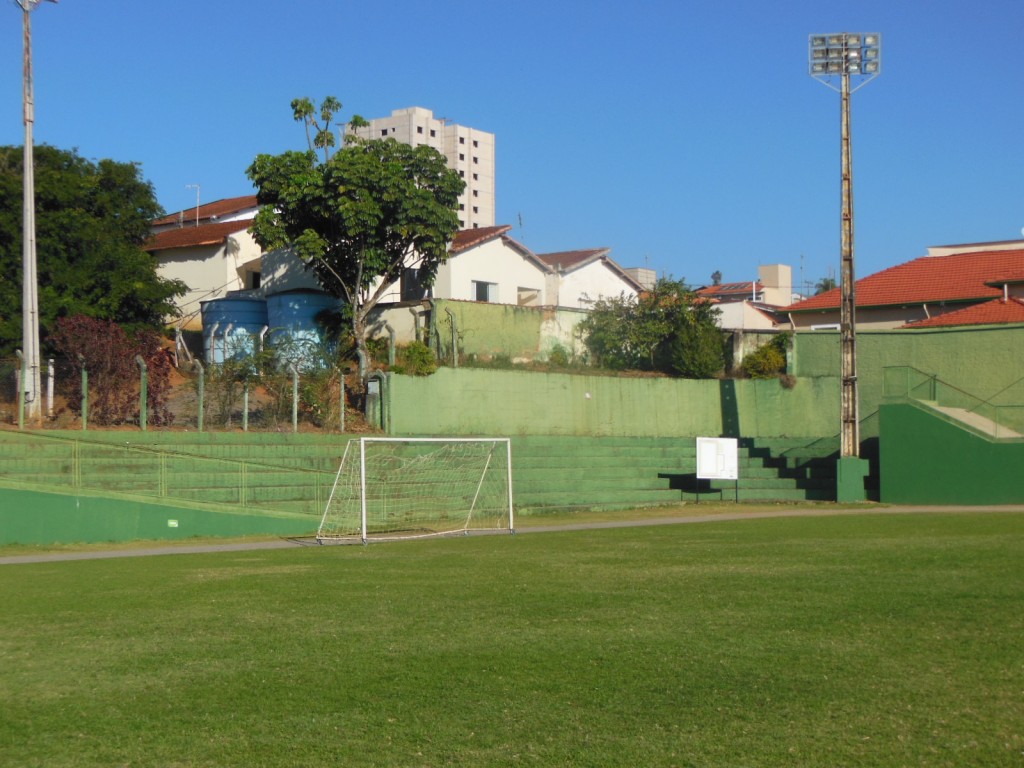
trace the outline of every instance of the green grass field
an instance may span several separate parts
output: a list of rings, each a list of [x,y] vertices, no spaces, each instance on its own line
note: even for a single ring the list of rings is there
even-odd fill
[[[1024,514],[981,513],[772,519],[419,541],[370,546],[322,547],[0,566],[0,766],[899,766],[1022,766],[1024,756]]]

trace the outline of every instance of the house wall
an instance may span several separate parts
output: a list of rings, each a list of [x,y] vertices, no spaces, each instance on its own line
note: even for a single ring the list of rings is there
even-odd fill
[[[496,284],[498,288],[491,302],[514,305],[518,304],[520,287],[539,291],[539,304],[549,304],[545,290],[545,275],[539,266],[511,247],[500,237],[459,253],[440,267],[434,287],[434,296],[465,301],[476,301],[473,282],[478,281]]]
[[[157,252],[158,274],[167,279],[180,279],[189,287],[189,291],[175,303],[185,319],[181,326],[185,330],[201,330],[200,302],[224,297],[227,292],[247,288],[247,274],[261,271],[261,250],[247,231],[241,231],[230,236],[225,244],[220,246],[200,246],[189,248],[175,248]]]
[[[590,309],[600,298],[613,298],[622,295],[635,297],[636,291],[627,285],[622,277],[601,260],[597,260],[573,270],[563,272],[560,277],[557,299],[553,297],[551,303],[564,307]]]
[[[304,264],[289,249],[281,249],[265,253],[262,255],[261,294],[270,295],[291,291],[302,290],[322,291],[315,273],[305,268]]]
[[[795,387],[786,390],[777,380],[688,380],[664,378],[634,378],[443,368],[427,378],[389,374],[388,395],[389,432],[393,434],[545,434],[615,436],[717,436],[725,434],[747,437],[822,437],[836,434],[839,390],[838,380],[821,378],[799,381]]]
[[[918,305],[910,305],[903,307],[858,308],[856,312],[856,323],[858,330],[890,330],[897,329],[906,324],[934,317],[964,308],[966,304],[954,304],[941,305],[937,303],[924,306]],[[830,324],[840,324],[840,314],[838,308],[834,310],[802,313],[793,313],[790,318],[797,331],[810,330],[812,326]]]
[[[867,419],[877,412],[882,399],[883,370],[888,366],[910,366],[983,400],[992,399],[995,404],[1021,402],[1024,374],[1024,357],[1018,353],[1024,346],[1024,326],[985,326],[968,328],[857,332],[857,369],[861,420]],[[793,347],[790,351],[790,372],[801,378],[838,377],[840,369],[840,337],[838,332],[795,333]]]

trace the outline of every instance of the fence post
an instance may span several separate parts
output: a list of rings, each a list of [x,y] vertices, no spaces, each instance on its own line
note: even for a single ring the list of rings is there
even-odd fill
[[[297,432],[298,410],[298,381],[299,377],[298,370],[294,362],[288,364],[292,374],[292,422],[293,432]]]
[[[53,419],[54,388],[55,380],[55,362],[53,358],[48,358],[47,400],[47,417]]]
[[[81,367],[81,410],[82,430],[87,431],[88,413],[88,374],[85,362],[84,356],[79,353],[78,357]]]
[[[194,364],[198,371],[197,394],[198,403],[197,422],[197,428],[199,432],[203,432],[204,420],[204,390],[205,370],[200,360],[196,357]]]
[[[340,390],[340,430],[343,435],[345,433],[346,421],[346,386],[345,373],[343,369],[339,368]]]
[[[15,351],[18,359],[18,391],[17,398],[18,426],[19,430],[24,430],[24,424],[25,389],[27,385],[25,360],[22,352],[20,349]]]
[[[247,377],[243,384],[243,403],[242,424],[243,432],[247,432],[248,428],[249,396],[249,381]]]
[[[147,412],[148,390],[148,370],[145,362],[140,355],[136,355],[135,360],[140,369],[140,397],[139,418],[141,430],[146,432],[147,428]]]

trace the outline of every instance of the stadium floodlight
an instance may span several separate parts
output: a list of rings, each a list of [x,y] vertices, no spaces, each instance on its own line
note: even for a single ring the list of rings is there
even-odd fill
[[[316,536],[319,542],[353,540],[366,542],[447,535],[475,531],[513,531],[510,438],[369,438],[349,440]]]
[[[854,246],[852,164],[850,125],[850,94],[881,73],[881,35],[877,33],[847,33],[810,34],[808,62],[810,75],[841,94],[841,302],[840,310],[841,372],[840,457],[859,457],[859,414],[856,365]],[[851,89],[851,76],[858,79],[857,85]],[[839,78],[839,88],[833,84],[832,78]]]
[[[22,349],[24,370],[18,383],[19,391],[24,391],[29,420],[37,422],[41,419],[41,360],[39,330],[38,289],[36,247],[33,132],[34,120],[34,99],[31,46],[31,26],[30,13],[39,4],[40,0],[14,0],[23,12],[23,118],[25,135],[23,151],[23,210]]]

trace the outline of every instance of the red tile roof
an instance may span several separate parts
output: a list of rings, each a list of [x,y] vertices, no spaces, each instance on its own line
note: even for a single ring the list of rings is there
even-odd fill
[[[215,201],[198,207],[198,218],[200,222],[208,221],[213,217],[220,217],[237,213],[252,208],[256,208],[258,204],[255,195],[248,195]],[[195,225],[197,214],[196,208],[192,207],[179,212],[172,213],[153,221],[152,226],[156,227],[175,224],[181,221],[186,224],[190,223]]]
[[[856,282],[855,295],[857,307],[871,307],[948,302],[965,302],[985,300],[1002,296],[1001,281],[1016,282],[1024,271],[1024,249],[1019,249],[921,257],[871,275]],[[785,311],[794,312],[839,308],[841,290],[837,288],[792,305]],[[1014,275],[1018,279],[1005,279]]]
[[[228,236],[238,232],[247,230],[251,223],[252,219],[193,226],[176,227],[154,234],[143,246],[145,251],[152,252],[177,248],[194,247],[212,245],[218,245],[224,242]]]
[[[550,267],[559,267],[563,269],[572,269],[608,255],[610,248],[594,248],[541,254],[537,254],[538,258]]]
[[[1001,298],[977,304],[958,310],[924,320],[906,324],[902,328],[929,328],[974,325],[1024,323],[1024,300],[1012,297],[1007,300]]]
[[[497,226],[468,229],[457,232],[450,247],[450,253],[455,254],[473,247],[505,234],[512,229],[511,225],[501,225]]]

